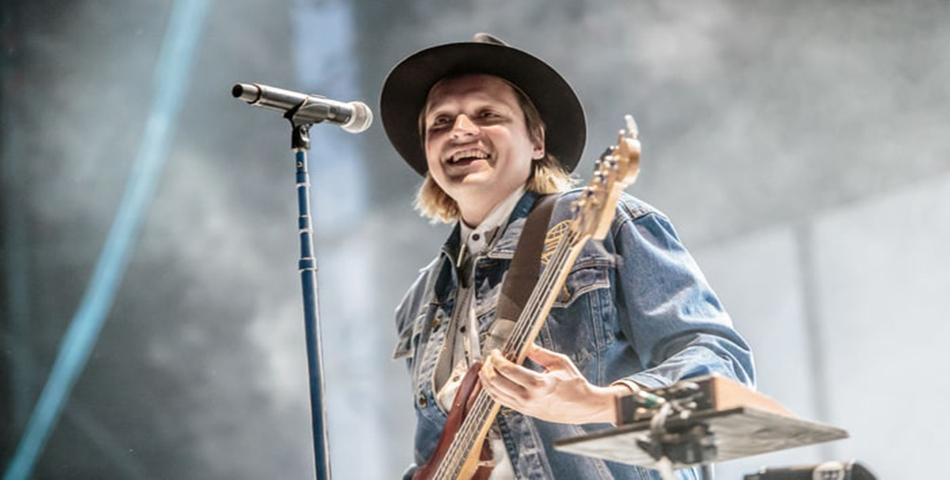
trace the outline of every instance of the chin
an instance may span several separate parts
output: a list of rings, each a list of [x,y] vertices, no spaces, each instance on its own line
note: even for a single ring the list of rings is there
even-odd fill
[[[484,187],[484,186],[489,185],[495,180],[491,172],[478,171],[452,177],[447,180],[449,184],[456,188]]]

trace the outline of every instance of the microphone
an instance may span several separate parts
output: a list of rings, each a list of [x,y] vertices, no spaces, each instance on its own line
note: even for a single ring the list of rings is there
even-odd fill
[[[347,103],[332,100],[316,95],[310,95],[259,84],[249,84],[237,83],[232,88],[232,96],[252,105],[284,112],[286,117],[302,123],[318,123],[324,121],[339,125],[349,133],[359,133],[368,129],[372,122],[373,118],[372,112],[365,103],[356,101]]]

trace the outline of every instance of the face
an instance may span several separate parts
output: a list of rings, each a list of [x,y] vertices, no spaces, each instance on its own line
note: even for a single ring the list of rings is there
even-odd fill
[[[430,91],[424,117],[425,146],[428,168],[434,180],[446,193],[458,202],[463,215],[468,222],[466,211],[486,213],[526,181],[531,171],[532,162],[545,157],[543,134],[536,141],[532,141],[525,125],[525,117],[512,87],[497,77],[486,75],[468,75],[443,80]]]

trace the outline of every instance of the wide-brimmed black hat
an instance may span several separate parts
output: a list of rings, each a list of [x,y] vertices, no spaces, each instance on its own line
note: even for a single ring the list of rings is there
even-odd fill
[[[418,118],[431,88],[440,80],[448,76],[481,73],[497,76],[517,86],[532,100],[545,124],[545,150],[556,157],[568,172],[573,171],[580,159],[586,139],[586,123],[583,109],[578,98],[566,80],[551,67],[535,56],[510,46],[489,34],[476,34],[472,41],[434,46],[415,53],[398,63],[389,74],[383,86],[380,111],[385,130],[393,146],[412,168],[423,176],[427,171],[427,164],[418,124]]]

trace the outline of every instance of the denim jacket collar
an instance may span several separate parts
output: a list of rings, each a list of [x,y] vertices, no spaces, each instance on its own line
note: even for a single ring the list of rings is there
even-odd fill
[[[518,202],[509,217],[500,236],[493,244],[486,253],[486,257],[509,259],[513,257],[526,218],[540,196],[537,192],[527,191]],[[442,262],[442,268],[437,284],[436,296],[441,302],[452,289],[457,282],[457,272],[455,267],[457,263],[461,242],[461,229],[458,221],[441,249]]]
[[[488,256],[501,257],[507,255],[509,259],[514,252],[521,231],[519,227],[512,228],[512,224],[519,220],[527,217],[539,196],[536,192],[528,191],[523,195],[514,208],[507,221],[501,236],[488,251]],[[461,243],[461,229],[458,221],[442,248],[442,253],[448,257],[454,264],[457,259]]]

